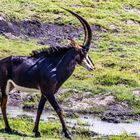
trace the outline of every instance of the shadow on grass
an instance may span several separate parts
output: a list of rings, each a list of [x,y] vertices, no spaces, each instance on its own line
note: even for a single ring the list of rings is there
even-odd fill
[[[21,132],[19,132],[16,130],[12,130],[12,132],[9,132],[9,133],[4,130],[6,129],[0,129],[0,133],[3,133],[11,135],[16,135],[24,137],[33,137],[35,136],[28,135]]]

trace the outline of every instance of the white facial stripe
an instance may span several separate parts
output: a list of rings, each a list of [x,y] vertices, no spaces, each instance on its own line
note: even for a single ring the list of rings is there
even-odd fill
[[[13,82],[15,81],[9,80],[8,81],[6,87],[6,93],[7,95],[10,91],[10,89],[11,83],[13,85],[15,89],[20,91],[27,92],[36,92],[40,90],[36,89],[30,88],[20,86],[15,83]]]
[[[88,55],[86,57],[87,63],[93,67],[94,67]]]
[[[86,64],[88,67],[92,67],[93,66],[89,63],[88,62],[86,59]]]
[[[94,65],[93,65],[92,61],[88,55],[86,55],[86,56],[83,60],[81,64],[81,65],[87,69],[88,70],[93,70],[94,69]]]

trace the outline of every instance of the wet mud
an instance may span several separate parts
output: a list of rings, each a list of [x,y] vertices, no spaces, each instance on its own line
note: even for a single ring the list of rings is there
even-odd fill
[[[140,114],[134,114],[132,110],[126,102],[123,102],[119,103],[115,101],[115,102],[109,104],[103,105],[105,106],[100,105],[96,106],[98,105],[94,102],[91,102],[91,98],[87,99],[89,102],[85,104],[84,100],[81,100],[80,97],[77,97],[77,103],[73,103],[75,102],[75,99],[71,96],[70,96],[68,101],[66,102],[60,102],[59,99],[59,95],[58,97],[58,101],[61,107],[64,111],[66,113],[64,113],[66,117],[75,118],[76,118],[80,115],[89,115],[93,117],[98,117],[103,121],[111,123],[129,123],[135,121],[136,121],[140,122]],[[13,91],[9,93],[8,106],[22,107],[24,111],[25,110],[36,111],[38,107],[38,103],[37,99],[33,103],[34,98],[38,98],[39,101],[39,94],[40,93],[35,94],[23,93],[19,93],[15,91]],[[47,102],[44,110],[46,111],[51,110],[49,111],[54,111],[52,107]],[[94,100],[97,100],[98,103],[103,101],[98,101],[96,97]],[[85,105],[85,108],[82,107]],[[37,95],[38,97],[34,97]],[[27,104],[24,103],[26,102]],[[78,105],[80,104],[81,106]],[[92,103],[92,107],[91,105]],[[93,100],[93,97],[92,99]],[[30,104],[31,103],[33,104]]]
[[[72,25],[57,24],[49,23],[41,23],[40,21],[34,20],[15,21],[6,21],[4,18],[0,17],[0,34],[1,34],[10,39],[12,39],[18,37],[19,37],[25,40],[33,39],[37,39],[37,42],[42,45],[48,45],[52,47],[63,46],[65,46],[64,41],[66,39],[71,38],[76,39],[82,37],[83,37],[84,34],[83,27],[76,27]],[[102,32],[106,30],[104,30],[99,26],[92,26],[92,30],[94,31],[98,31]],[[95,40],[97,38],[95,34],[94,35]]]

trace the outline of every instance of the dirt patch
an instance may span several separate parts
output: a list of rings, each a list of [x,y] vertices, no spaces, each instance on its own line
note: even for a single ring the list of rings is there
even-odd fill
[[[61,91],[58,96],[57,94],[57,98],[58,100],[60,105],[65,112],[67,112],[68,116],[69,116],[72,114],[78,113],[87,114],[93,115],[93,117],[99,117],[104,121],[116,123],[124,122],[128,122],[131,120],[140,121],[140,114],[133,114],[133,112],[131,108],[129,106],[127,102],[117,102],[114,96],[109,93],[108,93],[104,95],[97,95],[94,97],[88,97],[88,95],[89,93],[85,93],[84,95],[87,95],[87,98],[81,94],[78,93],[74,90],[71,95],[70,94],[68,98],[63,99],[63,101],[60,100],[61,96],[62,96],[67,92],[72,91],[68,89],[66,90],[62,90],[62,94]],[[37,99],[37,94],[19,93],[15,91],[12,91],[9,95],[8,105],[11,106],[17,106],[21,107],[21,105],[24,109],[37,110],[39,98]],[[47,103],[46,102],[45,110],[53,110],[51,106]],[[27,100],[29,104],[24,105],[25,101],[27,104]]]
[[[123,103],[119,103],[113,104],[107,108],[109,109],[105,111],[102,116],[102,120],[104,121],[111,122],[115,123],[126,122],[130,119],[136,120],[137,117],[137,120],[140,116],[137,116],[135,119],[134,116],[132,114],[132,110],[131,110],[126,102],[121,102]]]
[[[140,15],[140,9],[135,8],[130,5],[126,5],[125,7],[124,5],[124,10],[129,13],[136,13],[139,17]]]
[[[62,107],[64,110],[76,112],[84,114],[88,113],[94,115],[92,116],[97,116],[101,118],[104,121],[116,123],[124,122],[128,122],[131,120],[139,121],[140,119],[140,114],[134,114],[133,111],[127,102],[118,102],[115,98],[111,93],[107,93],[103,95],[96,95],[91,97],[90,94],[92,93],[88,92],[83,94],[78,92],[74,90],[70,96],[69,94],[69,97],[62,100],[64,101],[60,102]],[[134,94],[137,96],[139,96],[139,91],[135,91]],[[65,90],[63,94],[65,94],[70,91]],[[82,96],[85,95],[87,96]],[[61,98],[61,95],[60,96]],[[59,99],[59,96],[58,97]]]
[[[79,38],[84,35],[83,27],[80,27],[78,28],[71,25],[58,24],[46,23],[41,23],[40,21],[34,20],[15,21],[10,21],[12,22],[6,21],[1,15],[0,17],[0,34],[1,34],[10,39],[14,39],[17,37],[19,37],[25,40],[28,40],[33,38],[38,40],[38,43],[42,45],[46,45],[46,44],[53,47],[61,46],[65,46],[64,40],[68,38],[69,37],[76,39]],[[92,26],[92,30],[95,32],[97,31],[104,32],[104,30],[99,26]],[[95,40],[97,38],[95,34],[94,35]]]

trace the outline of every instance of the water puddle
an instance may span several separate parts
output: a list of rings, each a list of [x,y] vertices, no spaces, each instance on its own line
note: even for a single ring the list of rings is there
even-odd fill
[[[81,115],[80,117],[76,118],[65,118],[66,122],[68,126],[77,128],[78,127],[85,129],[88,129],[90,131],[95,132],[101,135],[119,135],[125,133],[130,134],[128,135],[140,136],[140,122],[124,123],[117,123],[119,124],[114,123],[110,123],[102,121],[98,118],[95,118],[90,115]],[[16,117],[21,115],[25,115],[31,117],[35,121],[36,113],[37,112],[25,111],[18,107],[8,107],[8,111],[7,109],[8,115],[10,117]],[[41,120],[48,122],[49,121],[52,119],[56,119],[54,121],[58,120],[58,118],[55,114],[55,112],[54,112],[48,111],[50,112],[43,112],[41,118]]]

